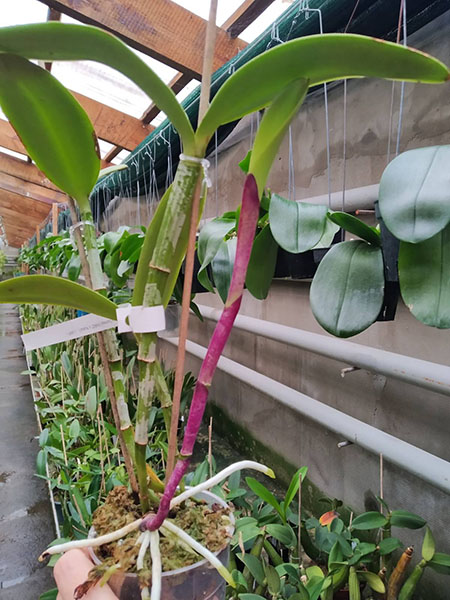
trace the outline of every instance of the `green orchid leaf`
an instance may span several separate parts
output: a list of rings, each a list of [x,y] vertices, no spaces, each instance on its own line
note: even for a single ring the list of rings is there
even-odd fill
[[[375,228],[369,226],[359,219],[347,213],[339,211],[328,213],[328,218],[341,228],[376,246],[381,246],[381,237],[379,231]]]
[[[69,61],[91,60],[105,64],[121,72],[139,86],[167,116],[182,138],[184,150],[188,155],[195,152],[193,130],[188,118],[172,91],[135,53],[116,37],[96,27],[67,24],[56,22],[48,22],[36,24],[14,26],[0,29],[0,52],[15,54],[31,59],[58,61]]]
[[[67,275],[70,280],[75,282],[78,280],[81,270],[81,263],[80,258],[78,254],[73,254],[66,266],[67,270]]]
[[[255,479],[251,477],[246,477],[246,482],[250,489],[262,500],[274,508],[283,519],[283,513],[280,505],[272,493],[262,484]]]
[[[379,208],[384,222],[390,231],[399,239],[407,242],[418,243],[431,238],[447,226],[450,221],[450,171],[448,167],[450,159],[450,145],[421,148],[410,150],[399,155],[388,165],[383,174],[380,182],[379,197]]]
[[[89,208],[88,197],[97,180],[100,166],[100,161],[97,140],[93,127],[86,113],[66,88],[46,70],[37,66],[20,56],[0,53],[0,104],[3,111],[20,137],[30,156],[51,181],[67,194],[74,198],[82,208]]]
[[[404,302],[416,319],[429,326],[445,329],[450,328],[450,225],[428,240],[416,244],[401,242],[400,246],[398,264],[400,288]]]
[[[379,313],[383,302],[384,288],[384,274],[382,253],[380,248],[368,244],[364,241],[350,241],[337,244],[331,248],[320,263],[312,283],[310,293],[311,308],[315,317],[321,326],[328,332],[340,337],[348,337],[355,335],[368,328],[376,319]]]
[[[217,253],[211,263],[215,286],[223,302],[225,303],[230,285],[233,271],[237,244],[237,238],[234,237],[222,242]]]
[[[265,577],[264,569],[260,560],[255,556],[251,554],[242,554],[240,553],[236,556],[243,562],[250,572],[253,577],[257,582],[258,584],[262,585],[264,581]]]
[[[300,485],[300,475],[302,483],[306,477],[308,471],[308,467],[304,466],[296,471],[293,476],[285,496],[284,505],[284,509],[285,513],[298,492]]]
[[[214,288],[209,280],[206,269],[216,255],[223,241],[226,234],[236,226],[236,219],[220,218],[216,218],[210,221],[201,229],[198,240],[197,253],[201,265],[197,276],[200,283],[210,292],[214,292]]]
[[[275,523],[266,525],[266,530],[268,535],[276,539],[286,546],[295,546],[296,542],[296,537],[292,529],[289,525],[283,525]]]
[[[419,51],[409,49],[394,43],[354,34],[326,34],[308,36],[281,44],[256,57],[235,72],[224,84],[215,96],[197,131],[196,138],[204,144],[220,125],[236,120],[247,114],[266,107],[279,92],[292,82],[301,78],[308,80],[311,87],[329,81],[357,77],[371,77],[429,83],[441,83],[446,81],[449,75],[447,67],[439,61]]]
[[[269,211],[270,228],[275,239],[280,246],[287,251],[295,254],[312,249],[320,240],[324,232],[328,209],[325,205],[318,205],[309,203],[292,201],[284,198],[276,194],[272,194]]]
[[[356,517],[352,522],[352,529],[359,530],[366,530],[377,529],[384,526],[388,523],[388,519],[382,514],[376,511],[371,511],[362,514]]]
[[[402,548],[403,546],[402,542],[396,538],[389,537],[380,541],[379,546],[379,552],[381,556],[388,554],[390,554],[397,549]]]
[[[36,459],[36,470],[37,474],[45,478],[46,474],[47,455],[45,450],[41,449],[38,453]]]
[[[291,83],[278,94],[265,112],[258,129],[254,142],[249,164],[248,172],[255,176],[260,196],[262,196],[268,175],[280,145],[291,122],[302,104],[308,90],[308,80],[300,79]]]
[[[0,303],[60,305],[81,310],[111,319],[116,319],[116,305],[102,295],[83,286],[65,279],[47,275],[28,275],[0,282]]]
[[[365,580],[369,584],[370,588],[378,593],[383,594],[386,592],[385,585],[380,577],[376,574],[372,572],[368,571],[357,571],[357,573],[361,579]]]
[[[420,529],[426,525],[426,521],[421,517],[415,514],[405,510],[395,510],[391,512],[390,522],[392,526],[411,529]]]
[[[435,553],[432,560],[427,563],[428,567],[429,566],[435,571],[442,574],[450,575],[450,555],[443,553]]]
[[[275,568],[272,565],[268,564],[264,566],[265,574],[267,582],[268,589],[271,594],[276,598],[281,588],[281,580]]]
[[[246,286],[250,293],[256,298],[261,300],[267,297],[275,271],[278,252],[278,246],[273,237],[269,226],[265,226],[257,235],[254,240],[249,263],[248,265],[246,279]]]
[[[426,530],[422,546],[422,557],[425,561],[429,562],[433,557],[435,553],[435,541],[432,533],[429,527],[426,527]]]
[[[252,152],[253,151],[249,150],[245,157],[238,164],[238,165],[243,172],[243,173],[248,174],[249,170],[250,161],[252,153]]]

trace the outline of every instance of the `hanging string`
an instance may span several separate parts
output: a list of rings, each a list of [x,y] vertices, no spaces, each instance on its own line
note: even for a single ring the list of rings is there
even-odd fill
[[[403,114],[404,102],[404,95],[405,83],[403,80],[401,83],[400,105],[399,108],[399,116],[397,132],[396,151],[396,157],[399,153],[400,141],[401,134]],[[406,48],[407,42],[407,28],[406,5],[406,0],[402,0],[401,7],[401,11],[403,14],[403,44]]]
[[[294,157],[293,144],[292,127],[290,124],[289,129],[289,135],[288,133],[289,139],[289,172],[288,181],[289,195],[289,199],[293,201],[295,200],[295,170]]]
[[[218,187],[219,174],[218,169],[218,133],[216,128],[214,136],[214,166],[215,172],[214,170],[215,175],[214,180],[215,202],[215,216],[218,217],[219,215]]]
[[[347,79],[344,79],[343,102],[343,161],[342,184],[342,196],[341,207],[342,213],[346,211],[345,199],[346,189],[346,158],[347,136]],[[355,4],[343,33],[347,33],[359,6],[360,0],[356,0]],[[342,229],[342,239],[345,239],[345,231]]]
[[[389,123],[388,139],[387,152],[387,165],[391,159],[391,144],[393,129],[393,110],[394,106],[395,94],[396,82],[393,80],[391,88],[391,98],[390,102]],[[398,22],[396,43],[399,44],[400,40],[402,21],[404,2],[403,0],[400,0],[399,17]],[[404,34],[404,44],[406,40],[406,36]],[[406,19],[403,23],[406,24]],[[401,103],[401,107],[404,105]]]
[[[331,208],[331,170],[330,165],[331,161],[330,144],[329,121],[328,94],[327,82],[323,84],[324,92],[325,120],[326,134],[326,145],[327,167],[328,204],[329,208]],[[309,19],[309,12],[317,13],[319,21],[319,33],[324,34],[323,26],[322,11],[319,9],[309,7],[309,0],[302,0],[299,7],[298,13],[304,13],[305,19]]]

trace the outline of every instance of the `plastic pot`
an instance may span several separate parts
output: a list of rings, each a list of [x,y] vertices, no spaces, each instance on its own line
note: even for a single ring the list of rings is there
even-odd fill
[[[175,570],[163,572],[162,577],[162,585],[161,600],[225,600],[225,594],[226,582],[214,568],[205,559],[192,565]],[[141,600],[141,593],[137,576],[133,573],[114,573],[107,583],[120,600]],[[224,547],[215,554],[224,565],[228,565],[229,557],[229,545],[234,529],[234,517],[230,514],[231,521],[230,532],[230,537],[224,540]],[[209,506],[216,504],[227,507],[226,503],[219,497],[209,492],[203,492],[196,495],[197,499],[206,501]],[[101,562],[90,547],[90,552],[93,562],[97,565]],[[95,531],[91,528],[90,536],[95,537]]]

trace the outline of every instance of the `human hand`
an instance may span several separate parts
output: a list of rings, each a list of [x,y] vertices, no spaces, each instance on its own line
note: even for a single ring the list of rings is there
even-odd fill
[[[93,563],[83,551],[79,549],[74,549],[63,554],[59,560],[55,564],[53,573],[58,588],[58,592],[57,600],[73,600],[75,588],[87,580],[89,572],[93,568]],[[101,587],[97,583],[83,598],[83,600],[118,600],[117,596],[113,593],[109,586],[105,585]]]

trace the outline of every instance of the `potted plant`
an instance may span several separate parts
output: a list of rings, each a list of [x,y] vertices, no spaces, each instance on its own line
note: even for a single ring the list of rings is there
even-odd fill
[[[377,497],[384,511],[369,511],[355,517],[340,501],[323,498],[319,500],[329,503],[329,510],[317,518],[309,516],[301,505],[300,481],[305,478],[307,469],[303,467],[293,475],[285,495],[279,499],[259,481],[250,477],[245,481],[257,498],[239,494],[242,488],[239,478],[232,476],[227,485],[226,496],[236,503],[236,533],[233,540],[232,574],[238,587],[229,590],[230,597],[245,600],[261,600],[265,598],[290,598],[298,600],[359,600],[363,597],[391,600],[411,600],[425,568],[429,567],[439,573],[450,575],[450,555],[436,552],[433,536],[424,519],[405,510],[390,510],[385,501]],[[413,569],[414,549],[405,545],[391,533],[393,527],[411,530],[425,528],[420,560]]]
[[[142,584],[142,598],[150,597],[150,578],[146,565],[149,545],[152,563],[151,598],[157,600],[161,592],[160,532],[167,539],[174,536],[208,559],[233,586],[231,575],[209,550],[194,540],[172,522],[175,506],[188,506],[187,500],[244,465],[232,466],[201,486],[181,492],[200,425],[214,371],[239,309],[267,175],[288,125],[300,107],[310,86],[341,78],[370,76],[436,83],[448,80],[448,70],[442,63],[424,54],[390,43],[361,36],[333,34],[299,39],[275,48],[252,60],[229,78],[214,98],[195,132],[172,92],[138,57],[116,38],[96,28],[54,23],[0,29],[0,103],[37,166],[77,203],[83,224],[83,245],[79,255],[85,254],[93,290],[70,281],[44,275],[26,276],[0,285],[0,300],[6,302],[60,304],[113,319],[117,318],[117,305],[106,297],[100,259],[89,201],[89,194],[99,175],[99,162],[94,131],[85,113],[70,94],[46,71],[28,60],[96,60],[118,69],[141,87],[168,116],[179,133],[184,149],[173,184],[165,194],[146,233],[137,270],[128,324],[138,340],[139,390],[135,421],[132,425],[124,394],[124,373],[114,334],[110,331],[105,333],[105,351],[109,358],[113,393],[111,401],[120,433],[131,486],[138,493],[139,501],[128,513],[137,517],[117,528],[125,493],[115,492],[119,505],[113,510],[107,533],[92,540],[81,540],[49,548],[43,556],[82,546],[97,546],[119,540],[138,531],[136,565]],[[255,140],[244,187],[236,240],[236,257],[223,313],[212,337],[195,389],[183,441],[175,466],[164,483],[156,478],[146,462],[149,411],[155,394],[163,407],[168,429],[171,421],[171,401],[156,353],[157,325],[149,325],[149,316],[159,315],[170,299],[184,255],[193,258],[196,229],[206,190],[202,183],[206,146],[218,127],[262,108],[266,110]],[[271,469],[250,461],[245,464],[271,475]],[[127,565],[115,566],[101,575],[105,580],[116,570]],[[210,512],[201,506],[196,508],[203,514]],[[98,579],[98,568],[94,573],[94,581]],[[176,428],[179,420],[172,416]]]

